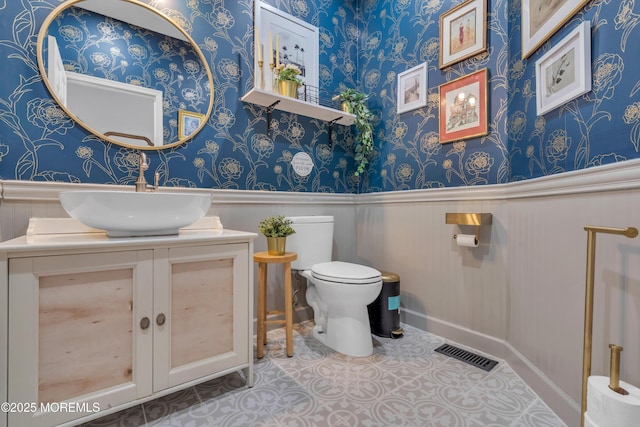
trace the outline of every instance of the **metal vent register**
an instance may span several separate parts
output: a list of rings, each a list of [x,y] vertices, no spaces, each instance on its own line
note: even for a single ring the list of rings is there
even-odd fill
[[[477,367],[486,371],[490,371],[498,362],[485,357],[462,349],[448,344],[444,344],[434,350],[437,352],[452,357],[476,367]]]

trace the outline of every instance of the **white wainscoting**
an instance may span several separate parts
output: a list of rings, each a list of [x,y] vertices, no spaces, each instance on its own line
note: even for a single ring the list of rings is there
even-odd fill
[[[401,309],[403,321],[464,345],[468,345],[508,361],[515,370],[570,426],[579,423],[586,251],[585,225],[640,226],[640,160],[621,163],[522,182],[481,187],[420,190],[355,195],[192,189],[172,189],[168,191],[210,191],[213,195],[212,215],[219,215],[225,228],[256,231],[259,220],[267,215],[334,215],[336,222],[334,237],[334,258],[368,265],[398,273],[401,281]],[[595,308],[594,312],[593,375],[608,375],[609,343],[622,344],[622,379],[637,386],[640,382],[640,338],[636,332],[640,319],[640,240],[600,234],[597,240]],[[59,191],[84,188],[116,188],[109,186],[2,181],[2,202],[0,206],[0,232],[3,240],[24,233],[30,216],[53,217],[66,215],[57,201]],[[473,233],[475,229],[444,224],[446,212],[491,212],[494,224],[480,229],[480,245],[476,248],[458,247],[452,237],[456,232]],[[275,285],[268,296],[272,302],[283,300]],[[257,238],[255,250],[266,250],[264,238]],[[270,280],[281,284],[281,272],[270,273]],[[299,295],[304,305],[302,288]]]
[[[403,316],[406,322],[449,339],[506,359],[523,378],[570,426],[578,425],[581,394],[585,274],[586,268],[586,225],[640,228],[640,161],[622,163],[528,181],[492,186],[358,195],[357,201],[358,258],[400,274]],[[640,384],[640,336],[636,333],[640,319],[640,240],[599,234],[597,247],[592,374],[608,375],[609,343],[623,344],[622,378],[633,384]],[[494,224],[480,229],[480,245],[476,248],[457,247],[451,235],[458,232],[473,232],[473,228],[445,225],[445,212],[491,212]]]

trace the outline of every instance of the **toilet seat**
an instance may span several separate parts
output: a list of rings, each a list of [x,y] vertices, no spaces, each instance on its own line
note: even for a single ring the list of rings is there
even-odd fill
[[[381,274],[378,270],[362,265],[338,261],[320,263],[312,266],[311,271],[312,276],[317,279],[329,282],[351,285],[360,285],[377,283],[381,281]]]

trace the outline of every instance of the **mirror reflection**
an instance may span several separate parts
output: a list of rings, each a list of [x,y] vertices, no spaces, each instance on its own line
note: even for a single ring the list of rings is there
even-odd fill
[[[54,10],[45,22],[38,38],[38,60],[45,83],[58,102],[79,124],[100,137],[122,145],[145,149],[163,148],[175,145],[194,135],[204,126],[213,105],[213,83],[211,73],[202,54],[191,38],[161,14],[137,0],[70,0]]]

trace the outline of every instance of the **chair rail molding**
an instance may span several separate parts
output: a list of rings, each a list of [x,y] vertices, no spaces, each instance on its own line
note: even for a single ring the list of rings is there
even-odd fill
[[[501,200],[556,196],[597,192],[636,189],[640,188],[640,159],[626,161],[522,181],[482,186],[456,187],[356,194],[346,193],[323,193],[217,189],[162,187],[159,191],[178,192],[211,192],[214,203],[237,204],[307,204],[358,205],[388,203],[405,203],[470,200]],[[57,201],[59,192],[66,191],[96,189],[132,191],[134,186],[10,180],[0,180],[0,200],[5,201]]]

